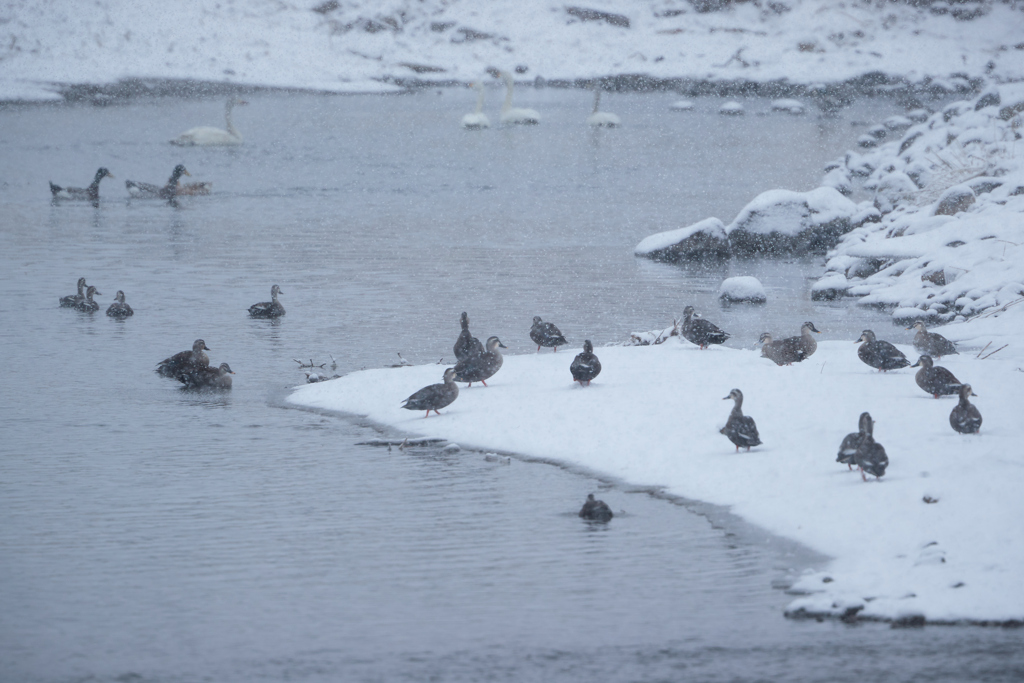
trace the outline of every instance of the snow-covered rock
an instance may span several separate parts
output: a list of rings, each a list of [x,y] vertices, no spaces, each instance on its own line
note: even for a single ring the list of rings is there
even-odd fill
[[[821,187],[809,192],[797,192],[786,190],[773,190],[762,193],[742,209],[734,221],[726,228],[732,253],[742,255],[759,254],[768,255],[822,253],[835,244],[841,236],[852,228],[851,218],[859,211],[857,205],[832,187]]]
[[[799,100],[791,99],[776,99],[771,104],[771,109],[774,111],[778,111],[796,115],[800,115],[805,113],[805,107]]]
[[[709,258],[727,258],[729,254],[728,240],[724,224],[718,218],[708,218],[690,226],[651,235],[640,242],[634,249],[635,254],[659,261],[674,262],[685,260],[701,260]]]
[[[745,113],[745,109],[742,104],[736,101],[730,101],[721,105],[719,109],[719,114],[733,116],[742,115]]]
[[[721,283],[719,290],[719,299],[732,303],[764,303],[768,300],[763,284],[754,276],[737,276],[728,278]]]
[[[673,103],[669,106],[669,110],[678,112],[691,111],[694,109],[695,105],[693,101],[687,100],[679,100]]]

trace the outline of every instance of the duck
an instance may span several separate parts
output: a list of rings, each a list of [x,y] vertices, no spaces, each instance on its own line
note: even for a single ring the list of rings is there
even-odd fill
[[[908,330],[913,329],[917,330],[913,342],[913,346],[919,353],[929,355],[933,357],[941,359],[942,355],[949,355],[958,354],[955,344],[940,334],[927,331],[926,327],[922,321],[916,321]]]
[[[444,370],[443,383],[430,385],[415,392],[404,401],[401,407],[410,410],[426,410],[426,417],[429,417],[431,410],[440,415],[438,410],[447,406],[456,400],[459,394],[459,389],[455,382],[456,370],[453,366]]]
[[[568,343],[558,328],[553,324],[549,322],[543,322],[539,316],[534,316],[530,333],[530,337],[534,343],[538,344],[538,353],[542,347],[553,347],[555,353],[557,351],[557,347],[566,345]]]
[[[474,111],[463,116],[461,121],[461,125],[464,129],[471,130],[478,130],[485,129],[490,127],[490,122],[488,116],[482,112],[485,94],[484,85],[480,82],[475,82],[470,86],[478,91],[476,106]]]
[[[895,346],[888,342],[876,340],[875,334],[870,330],[864,330],[860,338],[854,343],[863,343],[858,350],[858,356],[864,363],[881,371],[893,370],[910,366],[910,362]]]
[[[867,481],[865,473],[873,475],[877,479],[884,475],[889,462],[886,452],[883,446],[875,441],[873,437],[873,420],[869,413],[864,413],[861,418],[864,430],[864,434],[861,438],[854,456],[854,460],[861,472],[862,480]]]
[[[182,164],[178,164],[174,168],[168,182],[163,186],[138,181],[128,180],[125,181],[126,189],[133,198],[173,199],[178,194],[179,186],[179,180],[182,175],[190,176],[191,175]]]
[[[271,290],[272,300],[269,302],[262,302],[250,306],[248,310],[251,317],[256,318],[276,318],[284,315],[286,311],[278,300],[278,295],[282,293],[278,285],[274,284]]]
[[[461,331],[453,348],[453,351],[457,361],[461,361],[474,356],[478,356],[484,352],[483,346],[479,340],[473,336],[469,330],[469,321],[467,312],[463,312],[460,316]]]
[[[570,370],[574,381],[578,382],[582,385],[589,386],[590,382],[600,374],[601,370],[601,364],[598,358],[593,352],[593,347],[590,340],[585,340],[582,352],[577,355],[571,363]]]
[[[226,101],[225,112],[226,130],[207,126],[191,128],[169,142],[173,145],[183,146],[236,146],[242,144],[243,138],[234,126],[232,119],[232,111],[235,106],[248,105],[246,101],[232,97]]]
[[[601,96],[601,89],[597,85],[594,90],[594,101],[592,114],[587,118],[586,123],[592,127],[607,127],[605,128],[617,127],[621,125],[621,118],[612,113],[604,112],[599,111],[600,100]]]
[[[979,410],[969,400],[970,396],[978,396],[973,391],[970,384],[962,384],[959,391],[959,403],[951,412],[949,418],[950,424],[955,431],[962,434],[974,434],[979,433],[982,422],[982,417]]]
[[[796,362],[801,362],[815,353],[817,346],[816,342],[811,333],[820,334],[813,322],[808,321],[802,324],[800,336],[791,337],[784,339],[780,342],[787,350],[787,355],[791,356],[796,358]]]
[[[76,303],[74,307],[77,311],[92,313],[100,309],[99,303],[93,300],[93,296],[98,294],[101,295],[95,286],[90,285],[86,290],[86,294],[85,299]]]
[[[684,319],[682,333],[683,337],[703,350],[712,344],[723,344],[731,335],[725,332],[709,321],[699,318],[694,318],[694,307],[686,306],[684,310]]]
[[[786,365],[790,365],[794,362],[799,362],[802,358],[795,350],[784,344],[784,340],[774,340],[769,332],[765,332],[760,335],[759,342],[762,346],[762,352],[761,356],[770,359],[779,366]]]
[[[202,182],[195,182],[183,184],[179,182],[176,192],[176,196],[203,196],[211,194],[212,183],[207,181]]]
[[[511,75],[505,71],[501,71],[499,75],[504,80],[507,90],[505,99],[501,109],[500,121],[502,124],[525,125],[537,125],[540,121],[540,116],[538,112],[532,109],[526,108],[513,108],[512,103],[514,83]]]
[[[868,412],[864,412],[860,415],[859,422],[859,431],[857,432],[848,434],[843,440],[839,448],[836,461],[840,463],[847,464],[849,469],[852,470],[852,465],[855,464],[855,457],[859,446],[864,436],[870,429],[870,422],[871,418]]]
[[[723,400],[733,399],[735,403],[725,426],[720,430],[721,434],[726,435],[735,446],[737,453],[742,445],[749,451],[751,447],[762,444],[755,422],[751,417],[743,415],[742,411],[743,393],[738,389],[733,389]]]
[[[605,502],[595,498],[594,494],[590,493],[578,514],[580,518],[590,521],[607,522],[612,519],[614,515],[610,508]]]
[[[118,318],[124,318],[132,316],[134,313],[133,309],[125,302],[125,296],[123,290],[118,290],[115,296],[115,301],[110,305],[106,311],[107,316]]]
[[[59,299],[60,307],[67,308],[74,308],[78,302],[84,301],[85,297],[84,291],[86,286],[86,278],[82,277],[78,279],[77,286],[77,294],[64,296]]]
[[[921,367],[915,377],[916,382],[923,390],[937,398],[943,395],[953,395],[959,393],[962,383],[946,368],[933,365],[933,359],[928,355],[922,355],[912,367]]]
[[[189,389],[201,389],[205,388],[216,389],[231,389],[232,385],[231,375],[235,374],[227,362],[220,364],[217,368],[205,367],[197,367],[188,372],[180,372],[176,378]]]
[[[179,374],[189,373],[198,368],[204,368],[209,366],[209,357],[203,352],[210,350],[202,339],[196,339],[190,351],[183,351],[163,360],[158,364],[156,372],[164,377],[177,378]]]
[[[499,337],[491,336],[486,343],[486,350],[482,353],[459,361],[454,367],[455,381],[466,382],[470,386],[475,382],[480,382],[486,387],[486,380],[492,376],[502,367],[503,358],[498,348],[508,348],[501,343]]]
[[[55,200],[84,200],[97,202],[99,198],[99,185],[101,180],[106,177],[114,178],[113,174],[105,167],[101,167],[97,171],[91,184],[87,188],[64,187],[56,185],[51,181],[49,184],[52,195]]]

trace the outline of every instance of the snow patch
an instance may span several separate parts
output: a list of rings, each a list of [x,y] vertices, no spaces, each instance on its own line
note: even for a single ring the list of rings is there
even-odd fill
[[[723,281],[719,289],[719,298],[727,302],[740,303],[764,303],[768,300],[763,284],[754,276],[735,276]]]

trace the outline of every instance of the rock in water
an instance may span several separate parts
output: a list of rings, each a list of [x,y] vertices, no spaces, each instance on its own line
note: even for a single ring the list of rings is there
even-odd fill
[[[719,299],[734,303],[765,303],[767,299],[765,290],[762,284],[755,276],[739,276],[726,279],[722,282],[719,292]]]

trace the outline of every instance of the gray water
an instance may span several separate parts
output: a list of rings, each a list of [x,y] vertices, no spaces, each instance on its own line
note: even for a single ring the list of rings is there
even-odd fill
[[[631,248],[646,235],[715,215],[727,221],[758,192],[772,188],[811,189],[822,165],[850,146],[863,127],[896,111],[888,103],[865,102],[833,119],[766,115],[768,101],[750,100],[746,118],[721,118],[710,98],[689,114],[670,113],[668,95],[611,95],[604,104],[627,122],[620,131],[584,131],[589,93],[525,90],[518,97],[546,116],[538,128],[465,132],[456,125],[475,100],[468,90],[397,97],[334,97],[258,94],[235,117],[247,143],[238,150],[177,149],[165,141],[192,125],[220,124],[220,101],[152,99],[114,107],[16,107],[0,109],[0,338],[7,359],[0,371],[0,681],[480,681],[1018,680],[1024,673],[1021,631],[971,628],[890,629],[886,625],[796,622],[782,618],[792,577],[824,560],[719,512],[561,466],[424,447],[402,450],[356,445],[381,433],[364,421],[283,408],[282,397],[303,378],[294,359],[338,360],[338,373],[397,362],[450,362],[459,311],[469,311],[477,337],[498,334],[513,353],[533,350],[527,334],[533,315],[556,321],[575,347],[588,337],[598,346],[670,324],[688,302],[735,335],[729,343],[748,347],[763,329],[793,333],[810,318],[828,338],[853,340],[868,325],[906,341],[885,314],[840,303],[811,303],[806,293],[822,259],[731,262],[702,270],[634,259]],[[157,362],[199,338],[238,373],[230,393],[190,393],[151,372]],[[178,202],[127,201],[122,179],[162,182],[179,161],[215,193]],[[99,287],[104,308],[121,288],[137,314],[125,322],[56,308],[80,275]],[[756,274],[770,291],[766,306],[721,308],[714,299],[722,277]],[[102,185],[100,204],[50,204],[46,181],[85,186],[101,164],[118,176]],[[595,491],[619,513],[609,525],[587,525],[574,515],[587,493]],[[267,298],[274,282],[289,313],[277,322],[249,320],[245,307]]]

